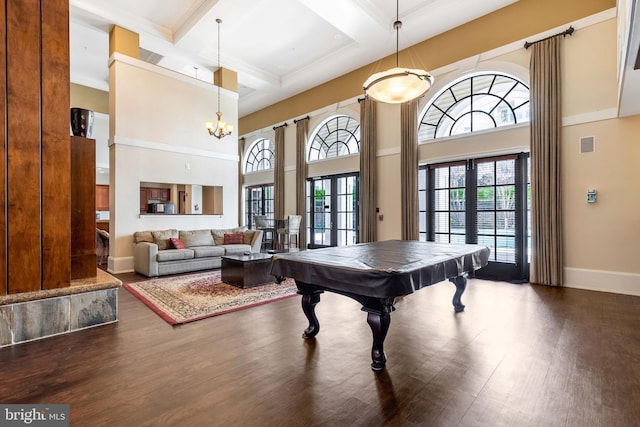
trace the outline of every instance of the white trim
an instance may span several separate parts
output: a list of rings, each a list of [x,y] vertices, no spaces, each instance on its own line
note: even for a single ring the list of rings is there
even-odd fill
[[[307,178],[317,178],[327,176],[346,174],[356,173],[360,173],[360,170],[356,168],[342,168],[340,169],[331,169],[330,171],[326,172],[322,172],[318,174],[308,175]]]
[[[71,83],[92,88],[93,88],[107,92],[109,91],[109,82],[98,78],[90,77],[82,75],[77,75],[78,73],[71,73],[70,78]]]
[[[196,86],[202,89],[217,92],[218,87],[212,83],[197,79],[188,75],[184,74],[156,65],[116,52],[114,52],[109,59],[108,64],[110,68],[114,62],[118,62],[122,63],[176,80]],[[239,93],[220,87],[220,91],[225,93],[225,95],[239,100]]]
[[[571,268],[564,268],[565,283],[565,287],[622,294],[640,296],[640,274],[598,270]]]
[[[435,138],[436,139],[429,139],[421,141],[418,141],[418,146],[431,144],[452,141],[450,140],[455,140],[469,138],[473,138],[481,135],[507,131],[526,127],[530,127],[530,122],[528,121],[526,122],[510,125],[501,126],[497,127],[459,134]]]
[[[358,157],[360,156],[360,152],[356,152],[358,153],[354,153],[346,155],[342,155],[335,157],[325,158],[311,161],[307,160],[306,161],[308,165],[312,165],[319,164],[332,161],[349,158],[352,157]],[[308,146],[305,154],[308,155]],[[311,142],[311,139],[309,139],[309,142]]]
[[[108,261],[108,272],[111,274],[118,274],[125,273],[134,272],[134,260],[133,256],[125,257],[115,257],[109,256]]]
[[[109,145],[117,144],[120,145],[161,151],[175,153],[225,160],[239,162],[239,156],[214,152],[210,151],[192,148],[169,144],[161,143],[118,136],[117,135],[109,139]]]
[[[401,150],[400,147],[391,147],[393,148],[389,148],[378,150],[377,149],[376,157],[381,157],[401,154]]]
[[[496,150],[472,152],[467,152],[463,155],[457,155],[435,158],[419,159],[419,165],[441,163],[458,161],[470,159],[475,159],[489,157],[495,157],[507,155],[513,155],[519,153],[530,153],[530,146],[521,146],[519,147],[512,147]]]
[[[243,176],[251,176],[256,174],[269,173],[272,175],[274,174],[275,170],[274,168],[269,168],[271,169],[257,170],[259,171],[242,172]]]
[[[562,122],[563,127],[593,122],[605,120],[615,119],[618,117],[618,113],[617,108],[609,108],[611,109],[600,110],[577,115],[571,116],[563,117]]]

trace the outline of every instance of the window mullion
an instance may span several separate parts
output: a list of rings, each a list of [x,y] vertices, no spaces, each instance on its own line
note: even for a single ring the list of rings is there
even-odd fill
[[[477,181],[475,165],[472,160],[468,160],[466,168],[467,169],[465,186],[466,185],[465,193],[466,195],[466,243],[473,244],[477,244],[478,241],[477,236],[478,232],[477,217]]]

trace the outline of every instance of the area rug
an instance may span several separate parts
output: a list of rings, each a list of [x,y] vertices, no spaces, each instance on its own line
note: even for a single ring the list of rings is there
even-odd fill
[[[243,289],[221,282],[221,274],[219,269],[211,272],[184,275],[153,279],[135,283],[123,284],[125,288],[171,325],[177,325],[256,306],[267,303],[276,301],[296,295],[297,289],[294,279],[287,279],[280,284],[275,283]]]

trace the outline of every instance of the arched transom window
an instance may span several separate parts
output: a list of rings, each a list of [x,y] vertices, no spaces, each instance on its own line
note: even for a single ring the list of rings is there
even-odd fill
[[[245,173],[255,172],[272,169],[274,168],[275,156],[275,150],[274,143],[267,139],[263,138],[254,142],[247,154],[245,164]]]
[[[309,162],[325,159],[359,153],[360,129],[359,122],[355,119],[346,115],[337,115],[327,120],[319,126],[309,146],[308,157]]]
[[[490,129],[529,121],[529,88],[516,78],[504,74],[486,73],[466,77],[455,82],[444,90],[431,102],[420,121],[418,132],[419,141],[431,140],[438,138]]]

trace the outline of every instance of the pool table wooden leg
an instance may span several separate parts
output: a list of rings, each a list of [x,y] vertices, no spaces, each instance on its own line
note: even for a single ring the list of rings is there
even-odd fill
[[[318,291],[311,293],[302,293],[302,307],[303,311],[309,322],[309,326],[307,328],[303,333],[302,337],[305,339],[309,339],[314,337],[318,334],[320,327],[319,322],[315,313],[315,307],[320,301],[320,294],[323,291]]]
[[[453,303],[454,309],[456,313],[464,311],[465,305],[461,301],[461,297],[466,288],[467,280],[466,275],[462,275],[454,278],[449,279],[456,287],[456,291],[453,298]]]
[[[386,362],[386,356],[384,352],[383,346],[390,324],[391,317],[389,312],[376,312],[368,311],[367,322],[371,329],[373,337],[373,343],[371,353],[372,360],[371,367],[372,370],[377,371],[384,369]]]

